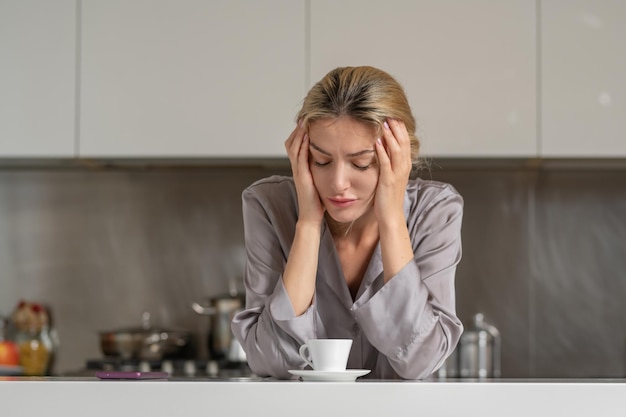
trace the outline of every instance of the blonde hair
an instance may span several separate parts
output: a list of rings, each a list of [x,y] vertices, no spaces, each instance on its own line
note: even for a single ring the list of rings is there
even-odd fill
[[[297,116],[297,120],[307,127],[314,121],[327,118],[333,119],[346,116],[373,126],[378,137],[382,135],[383,124],[387,118],[397,119],[405,123],[411,142],[411,157],[414,168],[419,165],[419,154],[420,142],[416,135],[416,123],[403,88],[391,75],[379,69],[369,66],[340,67],[331,71],[311,88],[304,100],[303,105]]]

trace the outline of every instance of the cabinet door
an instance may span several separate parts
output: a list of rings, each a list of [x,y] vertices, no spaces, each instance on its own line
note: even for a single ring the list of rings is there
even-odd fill
[[[76,6],[76,0],[0,0],[0,157],[74,157],[75,151]]]
[[[295,117],[305,91],[305,25],[304,0],[265,0],[210,1],[190,0],[175,1],[159,0],[92,0],[82,4],[81,90],[80,155],[91,157],[230,157],[285,156],[283,143],[295,125]]]
[[[405,89],[418,123],[418,133],[421,137],[424,154],[440,157],[483,156],[537,156],[536,87],[535,0],[390,0],[382,2],[311,0],[311,83],[318,81],[326,72],[337,66],[372,65],[387,71],[398,79]]]
[[[626,3],[622,0],[543,0],[541,4],[541,71],[542,157],[626,157],[626,45]]]

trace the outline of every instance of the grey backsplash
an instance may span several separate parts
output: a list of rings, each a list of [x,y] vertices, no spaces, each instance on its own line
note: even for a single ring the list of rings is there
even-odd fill
[[[284,163],[279,165],[198,167],[14,168],[0,168],[0,315],[8,315],[20,299],[44,302],[51,307],[61,344],[55,367],[56,374],[83,368],[87,359],[100,358],[98,331],[141,325],[142,311],[151,312],[153,326],[185,328],[195,333],[199,355],[205,357],[206,317],[197,316],[190,307],[191,302],[227,292],[234,286],[240,288],[244,261],[240,195],[244,187],[256,179],[276,173],[290,173]],[[539,167],[524,163],[470,164],[438,163],[436,168],[421,175],[452,183],[464,195],[463,258],[457,272],[457,304],[460,317],[468,326],[474,313],[480,312],[502,332],[502,371],[504,377],[625,377],[626,297],[626,168]]]

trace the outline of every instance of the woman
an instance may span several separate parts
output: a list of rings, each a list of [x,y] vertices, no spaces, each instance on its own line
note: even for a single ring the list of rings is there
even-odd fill
[[[437,370],[455,347],[462,332],[462,324],[456,316],[454,286],[455,268],[461,257],[462,198],[450,185],[408,177],[418,161],[419,143],[415,135],[415,122],[402,87],[387,73],[372,67],[348,67],[334,69],[310,90],[298,115],[298,124],[285,143],[294,177],[273,176],[256,182],[242,193],[247,264],[245,273],[246,309],[234,317],[232,330],[246,352],[249,366],[258,376],[291,377],[287,370],[304,368],[306,364],[298,354],[299,346],[312,338],[348,338],[353,340],[348,369],[370,369],[369,378],[422,379]]]

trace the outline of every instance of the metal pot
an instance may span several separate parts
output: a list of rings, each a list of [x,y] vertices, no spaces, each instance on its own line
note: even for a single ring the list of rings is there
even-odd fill
[[[192,303],[192,308],[197,314],[202,315],[210,316],[210,326],[208,334],[208,348],[211,359],[216,360],[225,359],[230,362],[246,362],[246,356],[241,346],[234,336],[231,329],[231,323],[233,318],[236,313],[242,310],[244,303],[244,297],[236,293],[210,298],[208,305],[203,305],[197,302]]]
[[[167,356],[177,356],[182,355],[185,349],[189,346],[191,338],[190,332],[183,330],[169,330],[152,327],[150,325],[150,313],[143,313],[143,325],[139,327],[100,332],[100,345],[102,353],[106,356],[111,357],[120,357],[124,359],[153,360],[160,360]]]

